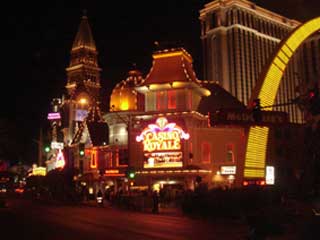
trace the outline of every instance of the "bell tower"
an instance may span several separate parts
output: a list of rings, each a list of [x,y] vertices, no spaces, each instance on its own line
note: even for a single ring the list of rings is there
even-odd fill
[[[67,79],[67,83],[65,87],[67,91],[65,98],[62,105],[62,126],[64,139],[64,143],[67,145],[71,144],[81,124],[85,119],[91,109],[97,107],[100,103],[100,91],[101,87],[100,82],[100,75],[101,69],[98,65],[98,53],[86,13],[84,12],[73,43],[70,54],[70,61],[69,65],[66,69]],[[83,134],[87,136],[80,142],[88,142],[88,134]]]
[[[101,69],[98,65],[98,61],[97,57],[98,53],[92,34],[91,29],[88,22],[88,18],[84,12],[74,41],[72,46],[70,64],[66,69],[67,75],[67,83],[66,87],[68,94],[68,99],[73,100],[77,102],[82,99],[86,99],[89,105],[95,104],[99,99],[100,87],[101,89],[100,80],[100,75]]]

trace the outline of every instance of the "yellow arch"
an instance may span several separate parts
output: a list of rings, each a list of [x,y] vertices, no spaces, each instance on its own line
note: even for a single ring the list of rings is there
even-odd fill
[[[259,98],[262,107],[266,106],[270,106],[274,104],[278,89],[285,70],[292,56],[299,46],[312,34],[320,30],[320,17],[317,17],[299,26],[285,39],[281,42],[270,63],[265,69],[261,77],[257,83],[250,101],[250,104],[255,98]],[[265,177],[265,162],[269,129],[268,127],[260,127],[256,126],[254,127],[250,127],[248,138],[244,172],[244,177]],[[272,107],[263,109],[266,110],[272,110]]]

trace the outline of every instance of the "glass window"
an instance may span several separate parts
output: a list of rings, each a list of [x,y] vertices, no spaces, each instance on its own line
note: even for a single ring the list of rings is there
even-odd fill
[[[166,109],[165,98],[165,92],[163,91],[159,91],[156,93],[157,103],[157,110],[164,110]]]
[[[201,147],[201,159],[203,163],[210,163],[211,159],[209,158],[211,158],[210,153],[210,144],[207,142],[202,142]]]
[[[119,165],[128,165],[128,150],[126,149],[120,149],[119,152]]]
[[[168,109],[176,109],[176,91],[174,90],[168,90],[167,95],[168,93]]]

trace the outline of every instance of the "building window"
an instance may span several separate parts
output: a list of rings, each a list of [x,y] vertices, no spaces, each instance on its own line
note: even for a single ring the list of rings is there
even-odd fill
[[[96,151],[93,151],[91,155],[91,163],[90,167],[93,168],[97,168],[97,162],[96,155]]]
[[[174,90],[168,90],[167,95],[168,93],[168,109],[176,109],[176,91]]]
[[[215,13],[212,13],[211,18],[212,19],[211,24],[211,28],[215,28],[217,26],[216,15]]]
[[[166,106],[165,101],[165,92],[163,91],[159,91],[156,93],[157,103],[157,110],[165,110]]]
[[[189,163],[191,164],[193,161],[193,147],[192,142],[190,142],[189,155]]]
[[[227,162],[234,162],[235,158],[234,160],[234,145],[232,144],[227,144]]]
[[[119,149],[116,149],[115,152],[114,156],[115,158],[115,166],[118,167],[119,165]]]
[[[119,166],[127,166],[128,164],[128,150],[126,149],[120,149],[119,152]]]
[[[210,144],[207,142],[202,142],[201,147],[201,157],[202,163],[210,163],[211,159],[209,158],[211,158],[210,153]]]
[[[112,166],[112,152],[107,152],[109,153],[105,153],[105,159],[107,168],[111,168]]]

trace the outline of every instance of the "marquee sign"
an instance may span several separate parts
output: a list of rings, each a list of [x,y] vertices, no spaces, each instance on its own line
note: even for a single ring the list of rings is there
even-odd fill
[[[32,175],[35,176],[45,176],[46,174],[46,168],[44,167],[34,167],[32,170]]]
[[[186,140],[190,138],[190,135],[182,130],[182,128],[175,123],[168,123],[168,119],[164,117],[160,117],[156,120],[156,124],[149,124],[147,128],[144,129],[140,135],[136,137],[136,142],[143,142],[143,149],[145,153],[145,160],[144,167],[147,168],[177,167],[182,167],[182,159],[181,144],[181,140],[185,139]]]
[[[165,117],[161,117],[156,120],[156,124],[149,124],[143,131],[140,135],[136,137],[136,141],[139,142],[143,141],[144,151],[149,152],[160,151],[173,150],[177,150],[181,149],[181,139],[189,139],[190,135],[184,132],[181,127],[177,126],[176,123],[168,123],[168,121]]]

